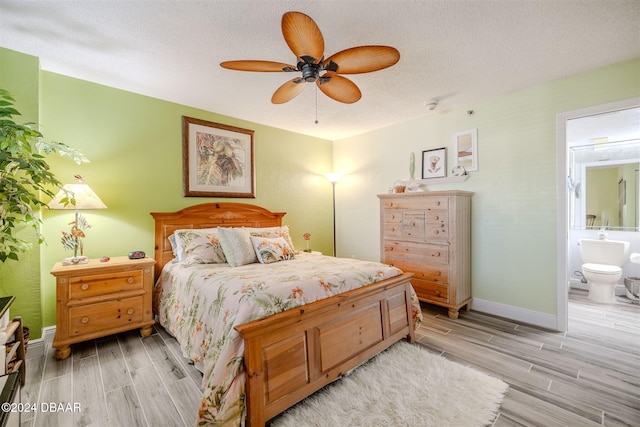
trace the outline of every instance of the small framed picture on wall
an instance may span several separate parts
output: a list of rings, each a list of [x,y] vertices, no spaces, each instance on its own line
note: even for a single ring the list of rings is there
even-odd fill
[[[445,177],[447,168],[446,157],[446,147],[422,151],[422,179]]]

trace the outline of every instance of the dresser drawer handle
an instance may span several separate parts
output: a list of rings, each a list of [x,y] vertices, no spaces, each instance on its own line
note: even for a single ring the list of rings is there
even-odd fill
[[[89,285],[87,283],[83,283],[81,286],[82,291],[83,290],[87,290],[89,289]]]
[[[441,253],[439,252],[435,252],[437,253],[432,254],[432,257],[440,257],[441,255]]]
[[[438,235],[440,232],[439,230],[434,230],[434,234]]]
[[[127,310],[127,314],[130,315],[134,313],[134,309],[130,308]]]
[[[439,220],[440,218],[437,214],[434,218],[435,220]]]
[[[440,201],[436,201],[436,206],[440,206],[441,204],[441,202]]]
[[[81,319],[81,323],[83,324],[87,324],[89,320],[89,318],[88,317],[84,317]]]
[[[133,279],[135,278],[130,277],[127,279],[127,283],[132,284],[133,284],[135,280]]]

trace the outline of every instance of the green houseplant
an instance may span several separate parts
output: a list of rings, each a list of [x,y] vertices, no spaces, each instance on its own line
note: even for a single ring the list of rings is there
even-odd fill
[[[36,211],[47,204],[42,198],[51,198],[54,194],[53,189],[60,189],[62,184],[51,171],[44,155],[54,153],[69,157],[79,164],[89,162],[80,152],[62,143],[56,142],[46,142],[34,123],[18,124],[13,117],[21,115],[14,107],[16,101],[9,92],[0,87],[0,261],[18,260],[20,254],[30,250],[33,244],[16,235],[22,228],[30,226],[35,229],[39,244],[43,241],[40,231],[41,221]],[[65,203],[76,204],[71,194]]]

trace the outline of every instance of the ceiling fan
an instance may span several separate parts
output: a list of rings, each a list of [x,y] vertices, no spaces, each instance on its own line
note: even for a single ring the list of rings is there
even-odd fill
[[[301,76],[286,82],[275,91],[271,100],[274,104],[286,103],[302,92],[308,83],[314,82],[324,94],[337,101],[350,104],[359,100],[362,95],[356,84],[342,75],[374,72],[391,66],[399,62],[400,54],[396,48],[385,46],[360,46],[344,50],[324,59],[324,41],[321,31],[311,17],[299,12],[286,12],[282,18],[282,30],[285,41],[297,58],[297,66],[277,62],[257,60],[246,60],[226,61],[219,64],[224,68],[233,70],[259,72],[302,72]]]

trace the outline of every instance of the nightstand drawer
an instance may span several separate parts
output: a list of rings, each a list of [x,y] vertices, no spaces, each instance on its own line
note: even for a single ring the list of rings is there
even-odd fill
[[[143,296],[138,296],[129,298],[98,303],[75,307],[69,309],[69,336],[76,336],[108,329],[112,329],[141,322],[144,314]]]
[[[123,291],[131,290],[142,289],[143,285],[143,272],[140,270],[130,270],[132,271],[114,272],[103,274],[95,274],[70,278],[69,283],[69,300],[91,297],[101,295],[109,295]]]

